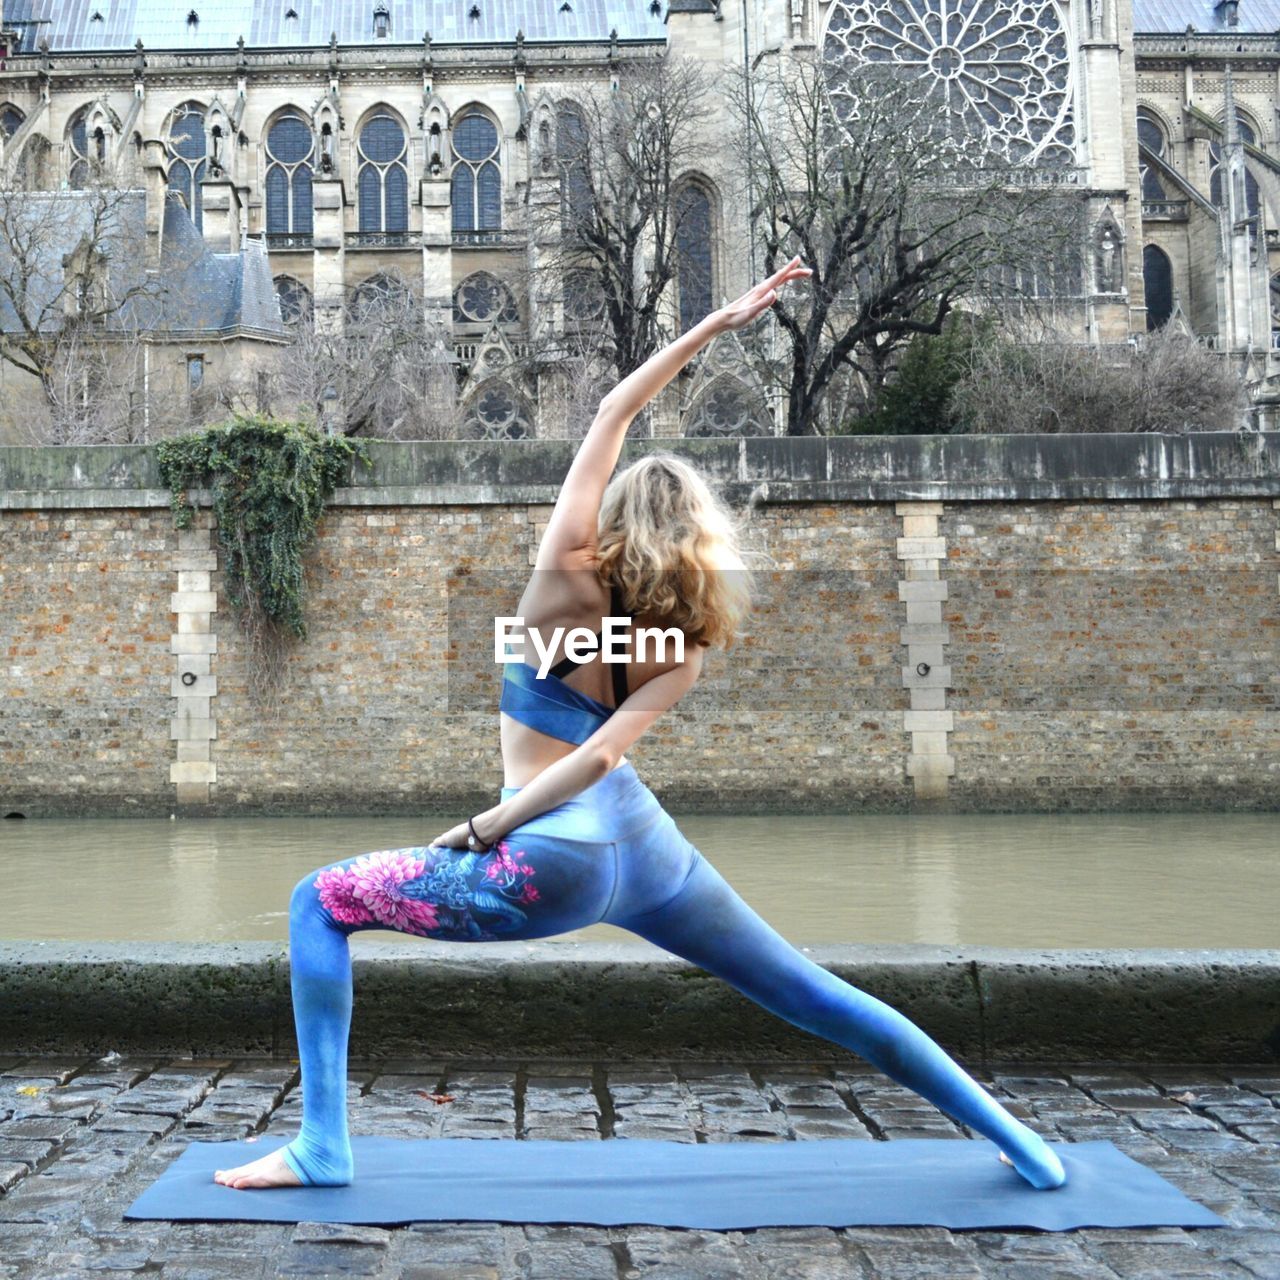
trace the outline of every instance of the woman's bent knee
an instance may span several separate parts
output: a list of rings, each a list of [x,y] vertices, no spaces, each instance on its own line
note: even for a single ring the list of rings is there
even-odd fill
[[[291,903],[310,898],[316,896],[315,881],[319,871],[312,871],[297,881],[291,892]]]

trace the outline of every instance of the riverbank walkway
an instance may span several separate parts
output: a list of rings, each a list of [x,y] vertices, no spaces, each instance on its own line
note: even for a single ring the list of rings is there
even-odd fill
[[[370,1276],[386,1280],[1020,1280],[1280,1280],[1280,1068],[1013,1064],[976,1074],[1005,1104],[1053,1142],[1106,1138],[1229,1221],[1229,1229],[1080,1230],[1067,1233],[960,1231],[937,1228],[774,1229],[720,1233],[655,1229],[422,1223],[396,1228],[315,1224],[129,1222],[120,1215],[188,1141],[235,1141],[257,1134],[292,1135],[300,1124],[301,1096],[297,1063],[254,1059],[0,1057],[0,1277],[33,1280],[132,1274],[176,1280],[268,1280],[272,1277]],[[349,1097],[352,1133],[404,1137],[517,1137],[588,1141],[649,1138],[696,1142],[969,1136],[967,1130],[870,1067],[840,1063],[439,1062],[387,1060],[352,1063]]]

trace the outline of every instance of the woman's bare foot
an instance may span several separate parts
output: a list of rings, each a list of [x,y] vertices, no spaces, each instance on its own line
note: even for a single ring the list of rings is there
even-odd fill
[[[285,1161],[281,1150],[277,1149],[258,1160],[229,1169],[215,1171],[214,1181],[234,1189],[255,1189],[288,1186],[294,1187],[304,1185]]]
[[[1047,1175],[1038,1169],[1034,1177],[1029,1176],[1021,1170],[1017,1170],[1031,1185],[1043,1190],[1053,1189],[1064,1184],[1066,1180],[1066,1175],[1061,1163],[1053,1153],[1049,1151],[1051,1170]],[[1017,1169],[1016,1165],[1003,1151],[999,1151],[999,1160]]]

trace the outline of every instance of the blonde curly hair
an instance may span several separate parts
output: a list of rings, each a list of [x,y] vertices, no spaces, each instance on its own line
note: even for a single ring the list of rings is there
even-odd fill
[[[631,613],[656,615],[661,626],[676,626],[695,644],[730,647],[736,638],[741,620],[750,606],[751,579],[738,541],[742,526],[699,471],[671,452],[652,452],[613,476],[603,495],[598,523],[597,572],[604,583],[616,582]]]

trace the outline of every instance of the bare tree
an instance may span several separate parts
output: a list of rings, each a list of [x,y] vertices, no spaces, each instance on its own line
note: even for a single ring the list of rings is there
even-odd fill
[[[597,413],[604,389],[612,384],[612,365],[596,331],[578,332],[571,329],[553,348],[536,348],[524,364],[538,366],[542,371],[539,392],[539,402],[543,420],[554,434],[571,439],[583,439]]]
[[[328,404],[336,405],[345,434],[391,439],[444,439],[461,435],[462,415],[458,407],[454,357],[449,329],[443,319],[427,316],[420,291],[394,275],[381,275],[347,290],[341,317],[319,313],[307,305],[292,319],[293,343],[279,353],[273,380],[272,399],[311,418],[325,419]]]
[[[664,319],[664,296],[676,272],[680,187],[703,143],[708,119],[716,103],[713,77],[695,60],[668,55],[634,62],[619,69],[617,89],[585,89],[571,102],[560,103],[554,132],[536,141],[535,164],[544,176],[559,176],[560,199],[530,204],[528,227],[539,252],[528,289],[544,309],[561,302],[571,315],[576,301],[588,296],[602,323],[578,330],[572,347],[592,366],[597,353],[607,359],[619,379],[641,365],[672,336]]]
[[[142,335],[134,327],[105,333],[88,325],[72,324],[61,330],[47,351],[45,389],[48,402],[48,418],[31,417],[24,422],[29,444],[131,443],[144,441],[149,433],[143,400],[147,359]]]
[[[37,380],[47,412],[49,443],[128,440],[140,401],[142,350],[150,326],[155,323],[166,287],[157,274],[148,272],[145,224],[140,208],[142,192],[124,190],[95,179],[86,189],[54,192],[33,190],[17,185],[0,190],[0,359]]]
[[[1058,332],[1031,343],[1001,341],[972,349],[971,363],[951,395],[962,429],[986,433],[1058,432],[1181,432],[1238,429],[1248,408],[1244,380],[1227,355],[1214,352],[1190,336],[1166,325],[1135,345],[1089,346]]]
[[[916,334],[937,334],[957,305],[987,306],[1017,295],[1079,290],[1081,200],[989,145],[982,131],[929,96],[918,81],[883,63],[844,67],[807,51],[795,51],[769,70],[738,74],[729,92],[736,116],[742,192],[767,274],[798,253],[815,272],[805,287],[779,299],[770,312],[783,337],[781,357],[759,352],[765,374],[783,387],[787,434],[812,434],[822,428],[824,400],[836,390],[846,399],[859,390],[872,399],[893,368],[899,350]]]

